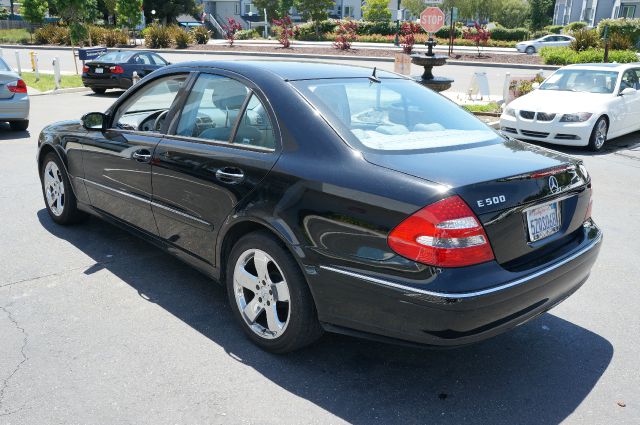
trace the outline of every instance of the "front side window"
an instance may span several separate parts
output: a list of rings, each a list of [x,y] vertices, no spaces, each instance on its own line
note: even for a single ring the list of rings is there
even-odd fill
[[[182,112],[176,132],[177,135],[225,142],[229,142],[236,122],[250,90],[241,83],[233,79],[217,75],[203,74],[198,79],[194,85]]]
[[[130,97],[119,107],[114,115],[113,127],[120,129],[138,131],[152,131],[156,132],[160,131],[162,121],[171,107],[180,89],[186,81],[188,75],[182,74],[160,78],[147,83]]]
[[[614,93],[616,83],[619,73],[614,71],[608,71],[577,69],[566,69],[557,71],[541,84],[540,90],[570,91],[575,92],[606,93]]]
[[[494,131],[479,120],[442,96],[409,80],[403,79],[383,79],[379,82],[373,82],[366,78],[297,81],[293,84],[322,114],[330,124],[348,129],[351,137],[346,138],[348,143],[354,144],[356,148],[366,150],[401,151],[461,146],[475,143],[496,142],[501,140]]]

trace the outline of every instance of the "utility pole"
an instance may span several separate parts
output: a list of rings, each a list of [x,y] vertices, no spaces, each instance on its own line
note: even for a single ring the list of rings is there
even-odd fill
[[[397,4],[396,25],[396,29],[395,40],[394,42],[395,46],[399,46],[399,42],[400,22],[400,16],[401,0],[397,0]]]

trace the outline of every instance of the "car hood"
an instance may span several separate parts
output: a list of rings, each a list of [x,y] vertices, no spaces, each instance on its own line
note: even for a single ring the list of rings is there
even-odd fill
[[[612,95],[610,94],[546,90],[534,90],[528,94],[512,101],[508,106],[517,110],[526,110],[556,113],[598,112],[593,110],[599,108]]]

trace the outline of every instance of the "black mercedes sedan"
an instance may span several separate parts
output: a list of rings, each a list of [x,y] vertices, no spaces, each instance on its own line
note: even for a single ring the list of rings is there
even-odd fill
[[[453,346],[471,343],[501,333],[546,312],[572,294],[587,280],[601,246],[602,234],[591,217],[591,180],[582,162],[553,151],[503,137],[447,99],[403,76],[359,67],[312,63],[274,62],[195,62],[172,65],[152,73],[125,93],[104,113],[88,113],[79,121],[58,122],[45,128],[39,138],[38,163],[45,203],[52,220],[61,225],[77,222],[90,214],[115,223],[161,247],[226,286],[232,311],[248,338],[267,351],[283,353],[311,344],[325,331],[428,346]]]
[[[83,67],[82,80],[85,87],[91,88],[93,92],[102,94],[108,89],[127,89],[132,86],[134,78],[134,72],[141,78],[154,71],[169,64],[170,63],[156,53],[141,51],[112,51],[100,56],[94,60],[86,63]]]

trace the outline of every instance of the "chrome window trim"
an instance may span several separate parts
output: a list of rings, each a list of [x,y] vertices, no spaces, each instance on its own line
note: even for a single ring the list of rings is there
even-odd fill
[[[482,296],[501,291],[524,283],[539,277],[560,267],[579,257],[592,249],[602,241],[602,233],[599,233],[597,237],[587,246],[577,252],[550,266],[524,277],[499,286],[477,291],[461,293],[450,293],[430,291],[404,285],[373,277],[331,266],[320,266],[320,268],[326,270],[338,273],[373,283],[398,289],[410,292],[434,297],[452,299],[462,299]]]

